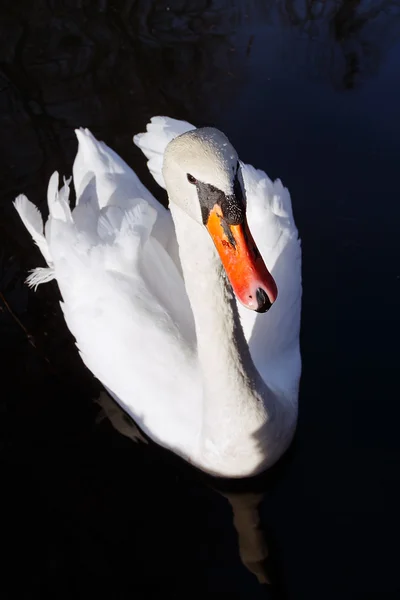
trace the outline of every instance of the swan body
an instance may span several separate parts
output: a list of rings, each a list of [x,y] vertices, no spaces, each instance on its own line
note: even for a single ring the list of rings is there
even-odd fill
[[[70,179],[59,189],[58,172],[51,177],[48,189],[49,216],[44,228],[40,211],[21,194],[14,205],[48,265],[34,270],[27,280],[31,287],[56,278],[63,300],[61,304],[67,326],[75,337],[82,360],[112,396],[150,438],[206,472],[224,477],[242,477],[256,474],[276,462],[289,445],[295,431],[301,365],[299,343],[301,299],[301,250],[288,191],[279,181],[271,182],[264,172],[239,162],[235,151],[223,133],[211,128],[197,129],[188,123],[164,117],[153,117],[144,132],[133,139],[147,157],[149,170],[160,185],[168,190],[170,212],[160,205],[118,155],[84,128],[76,131],[79,147],[72,171],[77,203],[72,211],[69,202]],[[235,274],[229,257],[239,251],[230,231],[238,238],[245,218],[256,246],[260,276],[251,271],[248,287],[243,291],[243,277]],[[261,304],[272,305],[267,314],[259,314],[252,281],[263,288]],[[228,280],[230,268],[233,289],[244,296],[238,301]],[[218,250],[218,235],[228,236]],[[274,280],[279,291],[275,301]]]

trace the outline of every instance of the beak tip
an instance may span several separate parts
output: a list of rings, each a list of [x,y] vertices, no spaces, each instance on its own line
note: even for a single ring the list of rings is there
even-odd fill
[[[271,307],[273,303],[271,301],[268,296],[266,292],[263,288],[259,287],[256,292],[257,305],[256,312],[263,313],[267,312]]]

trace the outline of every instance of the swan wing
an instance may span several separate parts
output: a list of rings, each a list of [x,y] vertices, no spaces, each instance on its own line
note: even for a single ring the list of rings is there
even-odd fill
[[[168,236],[163,237],[164,215],[167,211],[155,203],[133,172],[104,144],[98,141],[85,129],[77,133],[79,144],[78,156],[74,166],[77,194],[77,205],[72,211],[69,204],[69,181],[58,191],[58,173],[52,176],[48,189],[49,218],[45,225],[44,248],[63,299],[61,304],[67,325],[74,336],[84,363],[147,434],[160,444],[171,448],[183,456],[192,451],[198,435],[201,388],[199,381],[193,320],[182,277],[163,244]],[[41,234],[37,209],[25,198],[15,202],[16,209],[34,238]],[[48,280],[38,272],[35,284]],[[157,230],[158,220],[163,224]]]
[[[77,198],[77,205],[85,204],[87,200],[96,201],[100,209],[116,203],[122,208],[130,209],[138,197],[144,200],[157,212],[157,217],[152,234],[164,247],[168,246],[170,238],[175,236],[173,223],[170,213],[161,205],[141,182],[134,171],[110,148],[103,142],[99,142],[88,129],[82,129],[75,130],[79,143],[78,150],[73,168],[73,177]]]
[[[242,171],[247,200],[247,215],[249,227],[259,250],[267,266],[277,283],[278,297],[268,314],[264,315],[249,311],[239,304],[240,316],[253,359],[260,373],[270,386],[293,397],[297,397],[301,365],[299,342],[302,288],[301,275],[301,244],[293,216],[291,198],[289,192],[278,179],[273,183],[264,172],[249,165],[242,164]]]

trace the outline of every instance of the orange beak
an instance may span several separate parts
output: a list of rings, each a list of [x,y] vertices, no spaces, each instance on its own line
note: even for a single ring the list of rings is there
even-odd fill
[[[215,204],[209,215],[206,225],[216,247],[229,280],[236,296],[245,307],[258,312],[266,312],[276,299],[278,293],[276,283],[266,267],[249,230],[246,217],[241,225],[229,225],[224,218],[222,210],[219,204]]]

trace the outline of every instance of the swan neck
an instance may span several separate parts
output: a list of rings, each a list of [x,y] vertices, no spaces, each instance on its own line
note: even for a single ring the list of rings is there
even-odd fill
[[[203,437],[211,448],[215,448],[221,440],[233,442],[232,432],[247,432],[252,431],[257,432],[268,419],[269,393],[251,358],[249,348],[242,329],[235,299],[214,245],[206,229],[188,216],[182,209],[171,203],[170,208],[175,224],[181,262],[186,288],[194,316],[197,340],[197,349],[203,381],[204,406],[203,413]]]

